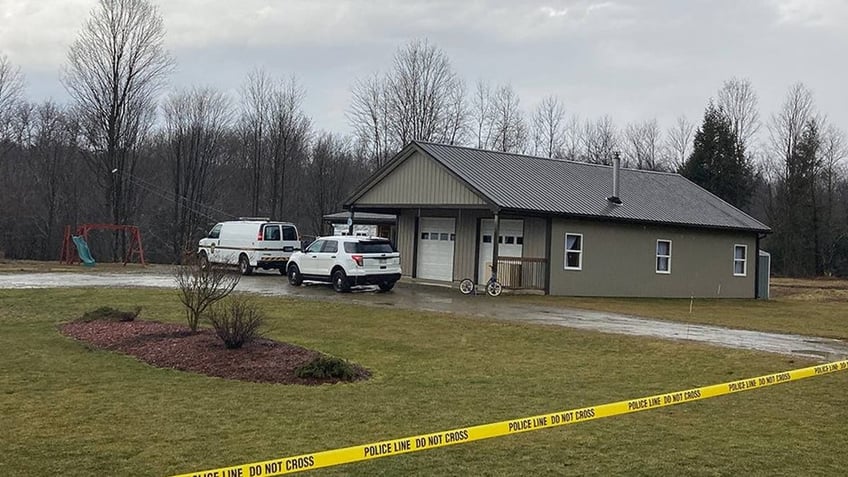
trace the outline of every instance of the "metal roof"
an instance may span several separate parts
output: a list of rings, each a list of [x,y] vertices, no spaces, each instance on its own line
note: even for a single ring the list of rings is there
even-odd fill
[[[770,228],[679,174],[638,170],[622,168],[620,172],[620,191],[621,205],[612,204],[606,198],[611,195],[612,183],[611,166],[559,160],[418,141],[410,143],[443,165],[496,207],[509,210],[617,220],[674,224],[699,227],[769,232]]]

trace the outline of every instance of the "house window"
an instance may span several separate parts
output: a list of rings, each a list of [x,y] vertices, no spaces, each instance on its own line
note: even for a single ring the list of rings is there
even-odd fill
[[[429,238],[429,233],[425,232],[422,232],[421,235],[421,239],[424,240],[428,240]]]
[[[492,235],[483,235],[483,243],[492,243]]]
[[[448,241],[449,239],[449,233],[441,233],[440,236],[440,240],[444,241]]]
[[[523,245],[523,236],[520,236],[516,237],[516,244],[519,245]]]
[[[747,276],[747,245],[738,245],[734,245],[734,257],[733,261],[734,271],[734,276]]]
[[[565,237],[565,255],[564,268],[567,270],[582,270],[582,234],[573,234],[567,233]]]
[[[656,273],[671,274],[671,264],[672,242],[669,240],[657,240],[656,249]]]
[[[515,242],[515,237],[513,236],[506,236],[505,241],[506,244],[514,244]]]

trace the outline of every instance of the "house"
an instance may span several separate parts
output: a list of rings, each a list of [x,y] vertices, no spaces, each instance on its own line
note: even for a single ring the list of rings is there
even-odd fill
[[[508,288],[541,290],[550,295],[653,297],[757,297],[759,242],[771,229],[678,174],[625,169],[617,165],[606,166],[414,141],[361,185],[343,204],[356,216],[363,212],[397,215],[397,247],[401,253],[404,276],[447,283],[469,278],[484,284],[494,267],[500,282]]]

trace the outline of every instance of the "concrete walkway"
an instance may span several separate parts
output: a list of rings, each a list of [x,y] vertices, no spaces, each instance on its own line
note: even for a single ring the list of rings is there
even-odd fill
[[[269,296],[291,296],[299,298],[352,303],[364,305],[453,313],[507,321],[561,326],[603,332],[677,340],[689,340],[723,347],[770,352],[826,360],[845,359],[848,355],[848,343],[838,340],[808,336],[730,329],[716,326],[687,324],[641,318],[619,314],[584,310],[511,303],[501,299],[484,296],[463,296],[456,289],[400,283],[391,293],[380,293],[371,288],[357,290],[349,294],[337,294],[328,285],[318,284],[291,288],[283,275],[267,273],[242,278],[237,290]],[[79,287],[145,287],[174,288],[176,283],[170,275],[159,273],[102,273],[88,271],[84,273],[0,273],[0,289]]]

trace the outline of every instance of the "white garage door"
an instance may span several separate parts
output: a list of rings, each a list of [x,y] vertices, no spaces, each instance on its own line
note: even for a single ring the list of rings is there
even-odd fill
[[[498,253],[500,257],[522,257],[523,249],[523,220],[500,220],[499,229],[499,251]],[[491,272],[490,267],[492,263],[494,221],[491,219],[483,219],[481,223],[479,257],[478,282],[485,283],[489,278]]]
[[[427,279],[443,281],[453,281],[453,269],[455,234],[455,218],[436,218],[422,217],[419,221],[418,248],[417,277]]]

